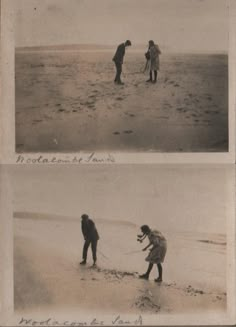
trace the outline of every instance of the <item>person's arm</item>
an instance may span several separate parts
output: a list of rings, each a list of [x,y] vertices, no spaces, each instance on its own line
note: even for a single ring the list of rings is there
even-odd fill
[[[151,242],[141,251],[145,251],[153,244]]]
[[[84,222],[81,223],[81,228],[84,239],[86,240],[86,227]]]
[[[123,44],[119,46],[117,52],[117,59],[119,63],[123,64],[123,60],[125,53],[125,47]]]

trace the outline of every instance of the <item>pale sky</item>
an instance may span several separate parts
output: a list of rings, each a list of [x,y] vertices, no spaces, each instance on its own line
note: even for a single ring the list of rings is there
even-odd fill
[[[95,219],[120,220],[129,221],[141,225],[145,223],[154,224],[156,228],[175,231],[193,231],[225,233],[227,218],[232,208],[230,202],[233,195],[233,189],[229,186],[233,178],[232,171],[223,167],[219,168],[210,167],[175,165],[158,166],[132,165],[96,166],[92,165],[76,166],[51,165],[51,167],[34,165],[13,167],[12,179],[14,191],[14,211],[20,211],[62,215],[68,217],[79,217],[85,212]]]
[[[33,46],[75,44],[100,44],[115,45],[131,38],[132,44],[147,44],[148,40],[152,39],[166,50],[175,51],[193,51],[204,52],[227,51],[228,47],[228,0],[12,0],[15,11],[16,46]]]

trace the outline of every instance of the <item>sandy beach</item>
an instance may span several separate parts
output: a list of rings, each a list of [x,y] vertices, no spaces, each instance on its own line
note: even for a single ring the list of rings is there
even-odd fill
[[[227,55],[221,54],[169,54],[164,52],[161,56],[161,66],[157,84],[145,83],[148,77],[143,71],[145,64],[144,55],[145,49],[140,50],[127,49],[122,78],[126,85],[120,86],[113,84],[115,69],[112,59],[115,49],[90,48],[81,50],[77,47],[63,48],[54,48],[26,49],[16,50],[15,62],[16,66],[16,152],[70,152],[93,151],[166,152],[224,152],[228,150],[228,68]]]
[[[79,219],[30,213],[16,213],[14,223],[14,258],[15,308],[16,312],[27,312],[48,309],[63,308],[63,310],[75,308],[103,311],[107,313],[170,313],[174,314],[181,313],[205,312],[213,310],[222,311],[226,310],[226,286],[224,269],[226,257],[226,239],[224,234],[190,233],[178,233],[174,235],[169,232],[164,231],[169,243],[167,259],[164,265],[164,281],[161,285],[154,282],[158,272],[154,268],[149,281],[140,280],[137,274],[145,271],[147,265],[144,260],[147,254],[141,251],[142,246],[136,242],[135,236],[138,231],[138,226],[132,223],[120,222],[97,221],[97,227],[102,233],[99,243],[97,268],[91,268],[92,261],[90,251],[88,264],[84,267],[79,265],[83,243],[80,231],[80,223]],[[191,268],[188,264],[189,260],[191,260]],[[126,239],[125,243],[120,240]],[[194,261],[190,259],[193,255]]]
[[[120,166],[96,167],[84,166],[54,167],[17,166],[12,174],[14,186],[14,297],[16,313],[53,311],[57,310],[65,312],[70,309],[110,313],[178,314],[197,313],[204,314],[214,312],[220,314],[226,312],[227,296],[227,248],[226,225],[228,215],[230,211],[228,183],[231,176],[225,168],[172,166],[160,167],[140,165],[136,167],[124,165]],[[137,276],[147,270],[145,259],[148,253],[141,250],[147,245],[147,240],[142,244],[137,242],[136,237],[140,232],[140,226],[145,223],[161,231],[167,239],[168,248],[163,268],[163,283],[159,285],[154,280],[157,276],[157,271],[155,266],[148,281],[140,280]],[[91,269],[92,261],[90,249],[86,267],[78,265],[82,258],[83,239],[81,231],[80,217],[83,212],[88,213],[95,222],[100,236],[98,247],[98,260],[96,269]]]

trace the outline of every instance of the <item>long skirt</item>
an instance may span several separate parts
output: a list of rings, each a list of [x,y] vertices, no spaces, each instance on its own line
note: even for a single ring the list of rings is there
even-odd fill
[[[159,55],[158,57],[152,58],[151,57],[150,64],[150,71],[155,70],[160,70],[160,64]]]

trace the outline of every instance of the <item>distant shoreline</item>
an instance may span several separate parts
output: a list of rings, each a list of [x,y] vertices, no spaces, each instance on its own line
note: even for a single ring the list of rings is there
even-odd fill
[[[30,53],[45,52],[82,52],[115,52],[117,45],[97,45],[93,44],[87,45],[81,44],[79,45],[62,45],[48,46],[16,47],[14,52],[21,53],[26,53],[32,52]],[[162,47],[162,52],[166,54],[171,54],[175,55],[178,54],[201,55],[228,55],[228,51],[210,51],[206,52],[196,51],[179,51],[167,49],[164,47]],[[144,52],[148,45],[138,45],[136,46],[132,46],[129,50],[129,52]]]

